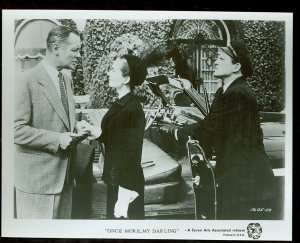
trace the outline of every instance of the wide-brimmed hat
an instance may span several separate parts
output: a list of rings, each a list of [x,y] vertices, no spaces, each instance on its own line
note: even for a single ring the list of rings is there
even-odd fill
[[[237,39],[232,41],[231,41],[229,45],[226,47],[220,47],[220,49],[226,53],[228,55],[236,62],[241,64],[241,71],[244,77],[247,77],[252,75],[253,69],[251,58],[249,52],[245,43],[242,39]]]

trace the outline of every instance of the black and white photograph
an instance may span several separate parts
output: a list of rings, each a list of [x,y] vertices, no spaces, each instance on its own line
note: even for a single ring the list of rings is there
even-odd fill
[[[2,128],[5,141],[2,146],[2,235],[8,237],[57,238],[236,240],[292,240],[292,95],[293,13],[136,11],[3,10],[2,15]]]

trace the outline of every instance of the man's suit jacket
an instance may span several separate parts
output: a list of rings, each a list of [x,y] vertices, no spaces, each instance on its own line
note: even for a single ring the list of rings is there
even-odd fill
[[[105,155],[103,177],[105,183],[111,186],[121,186],[128,189],[138,191],[143,190],[144,180],[143,171],[141,165],[141,160],[143,139],[145,124],[145,116],[141,105],[137,99],[132,93],[128,93],[118,101],[114,102],[103,118],[101,123],[102,133],[99,139],[105,146]]]
[[[71,86],[71,79],[65,75],[64,76],[68,100],[69,110],[69,118],[67,115],[62,104],[59,94],[47,72],[41,63],[35,67],[16,78],[15,89],[16,90],[15,99],[14,135],[15,151],[15,187],[20,190],[28,193],[51,194],[61,193],[64,184],[68,163],[69,152],[59,148],[59,139],[60,133],[69,132],[74,130],[75,122],[75,106]]]
[[[198,140],[202,146],[206,148],[213,147],[217,156],[217,160],[215,172],[218,185],[219,196],[218,200],[228,200],[235,202],[254,201],[268,199],[274,195],[274,175],[267,156],[264,150],[262,130],[260,126],[260,120],[257,102],[254,94],[251,89],[247,86],[246,81],[241,77],[233,82],[224,93],[219,89],[212,104],[210,112],[204,120],[187,127],[178,130],[178,139],[187,141],[187,135],[192,135],[192,137]]]

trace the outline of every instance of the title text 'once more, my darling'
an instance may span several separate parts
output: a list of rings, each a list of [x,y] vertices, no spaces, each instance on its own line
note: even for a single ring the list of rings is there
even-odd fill
[[[106,229],[104,230],[108,233],[176,233],[180,230],[178,229]]]

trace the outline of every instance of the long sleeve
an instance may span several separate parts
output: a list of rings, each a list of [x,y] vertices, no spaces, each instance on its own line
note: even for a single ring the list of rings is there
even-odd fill
[[[245,92],[242,90],[232,90],[226,94],[217,96],[216,95],[216,100],[213,102],[211,110],[207,117],[203,120],[178,130],[178,138],[182,140],[186,140],[188,135],[190,135],[194,138],[199,140],[202,143],[214,144],[219,142],[215,139],[224,138],[235,135],[241,138],[248,138],[252,135],[248,133],[252,130],[253,125],[256,124],[254,116],[255,110],[255,100]]]
[[[123,158],[123,162],[120,163],[120,177],[119,182],[120,186],[128,189],[133,190],[136,183],[136,177],[135,172],[139,170],[141,166],[140,166],[142,150],[143,134],[145,124],[144,119],[144,114],[138,111],[131,111],[128,115],[128,127],[121,130],[120,133],[120,137],[124,139],[123,143],[125,144],[124,149],[121,150],[119,156],[121,158]]]
[[[114,103],[109,110],[103,119],[101,124],[102,130],[102,134],[100,137],[99,141],[104,143],[105,147],[105,157],[103,177],[104,182],[113,186],[119,186],[131,190],[137,190],[144,181],[143,172],[141,166],[141,160],[145,122],[145,115],[139,102],[129,95],[122,99],[119,103]]]

